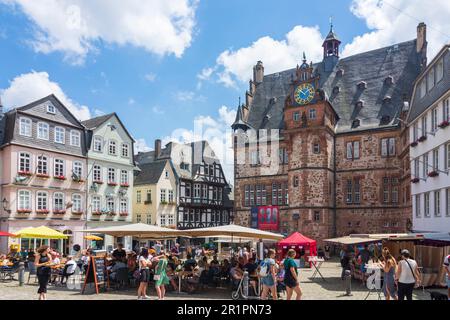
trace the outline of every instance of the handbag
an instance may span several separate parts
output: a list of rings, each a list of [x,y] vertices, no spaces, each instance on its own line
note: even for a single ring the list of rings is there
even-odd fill
[[[415,283],[414,288],[418,288],[420,287],[419,278],[418,280],[410,264],[407,259],[405,260],[408,265],[415,280]]]
[[[154,282],[155,281],[159,281],[161,277],[161,275],[156,275],[156,273],[153,277]]]

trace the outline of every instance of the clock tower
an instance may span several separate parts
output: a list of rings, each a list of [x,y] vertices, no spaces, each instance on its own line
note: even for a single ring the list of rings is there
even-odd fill
[[[319,88],[320,78],[312,63],[307,64],[306,55],[303,53],[303,63],[296,68],[291,84],[290,91],[285,101],[284,114],[284,135],[289,157],[288,172],[289,196],[289,211],[285,218],[288,225],[297,225],[300,232],[319,238],[325,238],[334,236],[332,227],[334,219],[333,202],[335,168],[334,163],[335,127],[338,120],[338,116],[329,102],[324,91]]]

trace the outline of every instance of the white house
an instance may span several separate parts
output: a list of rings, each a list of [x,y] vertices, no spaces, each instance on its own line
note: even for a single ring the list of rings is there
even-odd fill
[[[412,175],[411,185],[413,224],[413,230],[421,232],[450,232],[450,127],[449,123],[450,117],[450,45],[446,45],[426,68],[416,82],[408,118],[408,125],[410,129],[410,143],[411,177]]]

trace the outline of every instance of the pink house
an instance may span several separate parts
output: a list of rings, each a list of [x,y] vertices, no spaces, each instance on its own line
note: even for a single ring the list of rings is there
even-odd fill
[[[87,166],[84,127],[56,97],[52,95],[27,105],[11,110],[4,115],[4,135],[0,152],[1,163],[0,168],[2,207],[0,211],[0,230],[14,233],[26,227],[36,227],[44,225],[67,234],[70,239],[62,241],[51,240],[49,245],[68,254],[74,244],[83,244],[83,233],[77,231],[85,229],[86,199],[86,186]],[[19,240],[2,238],[0,242],[0,252],[7,252],[10,243]],[[29,244],[29,239],[22,239],[22,247],[26,248]]]

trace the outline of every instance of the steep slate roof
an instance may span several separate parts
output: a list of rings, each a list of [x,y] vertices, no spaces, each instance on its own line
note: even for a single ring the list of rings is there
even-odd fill
[[[350,132],[396,126],[398,122],[397,118],[403,106],[403,96],[410,98],[414,81],[421,71],[420,56],[416,50],[416,40],[410,41],[340,59],[332,72],[326,72],[324,68],[324,61],[313,65],[314,73],[319,75],[319,88],[324,90],[326,96],[340,118],[336,129],[338,133]],[[284,129],[283,111],[285,104],[285,100],[291,92],[291,83],[295,78],[296,68],[264,76],[263,82],[256,85],[256,90],[247,121],[248,125],[256,129]],[[362,110],[355,109],[355,104],[360,100],[365,101]],[[352,123],[355,119],[359,119],[361,124],[358,128],[352,129]],[[365,81],[368,85],[365,90],[358,89],[358,83]],[[393,84],[389,85],[384,82],[388,76],[393,76]],[[381,124],[382,116],[389,116],[390,122]],[[338,85],[340,93],[334,94],[332,89]],[[345,71],[342,77],[337,74],[341,68]],[[391,97],[390,102],[384,102],[384,97]]]
[[[133,137],[132,136],[124,125],[117,113],[114,112],[109,114],[100,116],[84,121],[81,122],[87,129],[92,130],[96,129],[98,127],[107,121],[112,117],[116,117],[119,122],[128,136],[129,136],[132,141],[134,141]]]
[[[425,111],[441,98],[444,94],[450,90],[450,44],[446,44],[443,48],[430,63],[416,82],[416,87],[412,101],[410,110],[407,121],[410,123],[416,119]],[[427,92],[423,98],[420,97],[419,83],[427,76],[430,69],[436,65],[436,64],[442,57],[444,60],[444,76],[442,80],[438,83],[428,92]]]
[[[163,160],[161,161],[155,161],[153,162],[140,165],[141,172],[136,176],[135,175],[134,184],[135,186],[139,185],[156,184],[159,180],[162,174],[167,162],[167,160]]]

